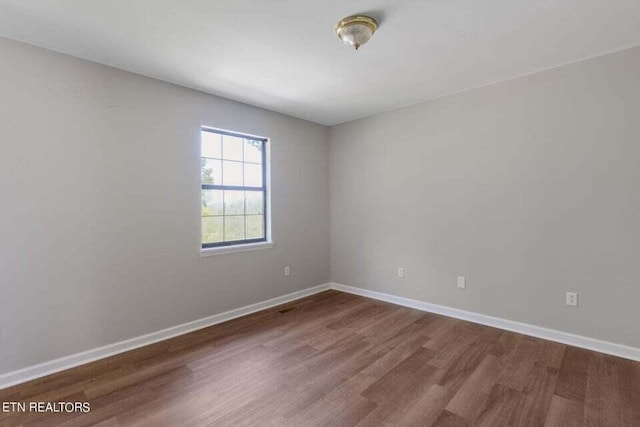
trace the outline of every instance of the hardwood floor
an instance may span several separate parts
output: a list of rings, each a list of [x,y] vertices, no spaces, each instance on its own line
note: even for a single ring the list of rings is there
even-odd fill
[[[92,412],[67,414],[1,413],[1,426],[80,426],[89,425],[112,426],[321,426],[541,426],[556,427],[579,426],[640,426],[640,363],[334,291],[328,291],[301,300],[1,391],[1,401],[90,401]]]

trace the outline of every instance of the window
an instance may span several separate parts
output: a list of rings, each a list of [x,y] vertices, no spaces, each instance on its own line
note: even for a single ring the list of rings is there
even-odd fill
[[[202,248],[228,247],[235,245],[243,245],[267,241],[268,233],[267,184],[266,173],[267,161],[266,150],[267,139],[208,128],[201,128],[201,214]]]

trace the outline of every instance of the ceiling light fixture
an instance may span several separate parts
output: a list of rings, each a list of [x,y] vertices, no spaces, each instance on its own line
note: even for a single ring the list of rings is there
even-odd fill
[[[367,16],[355,15],[343,19],[335,26],[335,31],[339,38],[347,45],[352,46],[357,50],[362,45],[366,43],[373,35],[377,29],[378,25],[375,19]]]

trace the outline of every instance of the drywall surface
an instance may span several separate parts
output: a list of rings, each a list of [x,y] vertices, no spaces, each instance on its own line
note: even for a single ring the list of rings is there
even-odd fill
[[[629,345],[640,348],[639,315],[640,288],[637,269],[640,251],[640,47],[337,126],[330,129],[331,259],[332,281]],[[565,306],[565,291],[579,292],[579,307]],[[466,290],[456,288],[456,276],[466,276]],[[404,279],[396,276],[397,266],[404,268]]]
[[[327,282],[329,277],[328,150],[326,127],[5,39],[0,39],[0,338],[0,373],[130,338]],[[201,258],[199,254],[200,236],[200,164],[199,129],[202,124],[271,138],[272,228],[275,246],[271,249]],[[291,275],[284,278],[284,265],[292,266]]]

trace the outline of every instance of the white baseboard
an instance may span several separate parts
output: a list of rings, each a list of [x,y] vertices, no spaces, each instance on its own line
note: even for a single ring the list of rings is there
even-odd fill
[[[28,367],[0,375],[0,389],[26,382],[81,365],[191,332],[318,293],[330,289],[341,291],[424,311],[464,320],[582,348],[633,360],[640,361],[640,349],[623,345],[528,324],[453,308],[337,283],[327,283],[218,314],[148,334]]]
[[[81,365],[181,335],[276,306],[330,289],[329,284],[323,284],[309,288],[218,314],[151,333],[101,347],[89,350],[0,375],[0,389],[5,388],[32,380]]]
[[[336,283],[329,283],[332,289],[362,296],[424,311],[443,315],[493,327],[565,344],[637,361],[640,361],[640,348],[636,348],[593,338],[514,321],[462,310],[370,290]]]

